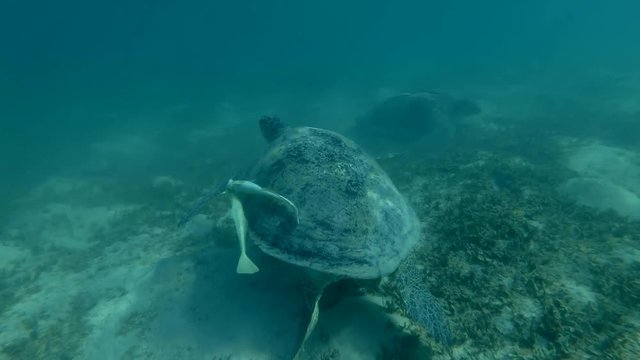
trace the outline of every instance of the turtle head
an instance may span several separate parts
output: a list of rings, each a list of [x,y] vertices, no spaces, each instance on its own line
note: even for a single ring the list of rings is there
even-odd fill
[[[263,116],[260,120],[260,127],[263,137],[268,141],[266,142],[271,142],[281,135],[285,128],[284,124],[278,117],[272,116]]]

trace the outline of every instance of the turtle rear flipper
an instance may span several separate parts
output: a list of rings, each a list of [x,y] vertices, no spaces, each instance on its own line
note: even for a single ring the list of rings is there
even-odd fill
[[[303,319],[308,319],[308,323],[307,323],[303,333],[300,333],[301,336],[298,342],[297,349],[295,355],[293,359],[297,360],[301,359],[305,352],[305,345],[310,336],[315,328],[318,322],[319,316],[319,306],[320,300],[322,296],[322,291],[318,291],[316,295],[312,305],[307,309],[311,312]]]

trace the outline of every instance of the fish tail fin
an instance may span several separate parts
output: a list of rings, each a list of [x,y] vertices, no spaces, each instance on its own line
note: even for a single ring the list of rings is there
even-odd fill
[[[259,269],[248,256],[244,253],[243,252],[240,256],[237,267],[236,272],[239,274],[251,274],[255,273],[259,271]]]

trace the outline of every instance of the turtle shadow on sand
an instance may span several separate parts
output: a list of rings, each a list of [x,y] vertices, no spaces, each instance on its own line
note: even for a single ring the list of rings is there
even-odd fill
[[[124,354],[133,358],[173,359],[194,360],[203,358],[238,360],[252,359],[283,360],[294,358],[308,326],[309,306],[304,289],[307,276],[296,267],[268,256],[252,246],[247,247],[254,261],[260,265],[260,272],[247,276],[228,270],[234,268],[237,257],[237,249],[215,245],[193,254],[166,258],[158,262],[147,280],[140,286],[138,300],[120,326],[118,336],[128,333],[138,333]],[[308,353],[314,356],[300,356],[301,360],[315,358],[319,354],[339,354],[339,359],[371,359],[386,351],[406,353],[415,349],[402,348],[412,335],[408,334],[376,304],[360,296],[352,284],[337,283],[332,287],[321,305],[323,316],[319,319],[316,330],[308,340]],[[93,359],[107,359],[113,356],[102,353],[93,353]],[[120,341],[115,341],[112,346],[124,344]]]
[[[305,331],[308,321],[305,299],[299,295],[301,279],[299,272],[293,271],[292,266],[256,252],[255,258],[261,265],[261,271],[253,276],[244,276],[228,270],[234,268],[238,250],[213,246],[196,254],[179,256],[164,259],[157,263],[152,274],[139,291],[143,296],[131,314],[148,320],[143,323],[139,323],[136,330],[141,331],[135,346],[130,351],[131,356],[159,359],[267,359],[293,359],[298,348],[300,334]]]

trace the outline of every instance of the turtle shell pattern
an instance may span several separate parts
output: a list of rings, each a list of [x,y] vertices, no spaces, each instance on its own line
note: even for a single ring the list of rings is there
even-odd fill
[[[252,170],[250,179],[264,188],[277,192],[292,201],[299,209],[299,225],[289,216],[283,216],[283,209],[271,204],[248,204],[245,208],[251,236],[264,252],[286,262],[336,275],[357,278],[375,278],[392,273],[419,240],[419,223],[414,212],[384,171],[352,141],[336,133],[326,130],[308,127],[288,128],[278,137],[272,141],[264,154]]]

